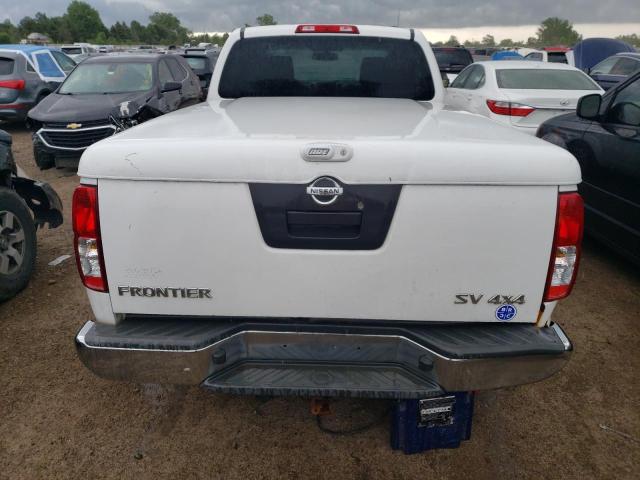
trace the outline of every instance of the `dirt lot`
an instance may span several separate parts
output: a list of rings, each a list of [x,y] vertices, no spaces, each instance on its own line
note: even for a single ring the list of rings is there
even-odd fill
[[[72,253],[72,236],[69,218],[72,191],[78,180],[74,173],[57,170],[39,172],[33,163],[29,134],[20,127],[7,128],[14,135],[16,160],[30,175],[50,182],[63,199],[66,225],[56,230],[38,232],[39,249],[36,273],[29,287],[14,299],[0,306],[0,478],[16,479],[55,478],[223,478],[227,479],[278,478],[482,478],[638,478],[640,447],[640,273],[597,244],[587,241],[578,284],[573,295],[556,309],[555,319],[564,326],[577,347],[570,363],[560,374],[545,382],[507,390],[479,394],[472,438],[457,450],[436,451],[410,456],[390,450],[387,421],[355,436],[335,436],[320,432],[305,400],[293,398],[268,400],[212,394],[196,388],[165,388],[108,382],[91,375],[76,358],[73,339],[77,329],[92,315],[71,259],[53,268],[47,264],[58,256]],[[336,415],[326,420],[333,428],[346,428],[374,417],[386,408],[378,401],[336,401]]]

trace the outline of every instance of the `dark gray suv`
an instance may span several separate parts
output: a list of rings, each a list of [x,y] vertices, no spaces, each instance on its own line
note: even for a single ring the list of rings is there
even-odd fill
[[[0,120],[17,121],[26,120],[28,111],[36,105],[45,97],[57,88],[75,66],[75,62],[63,53],[48,47],[0,45]]]

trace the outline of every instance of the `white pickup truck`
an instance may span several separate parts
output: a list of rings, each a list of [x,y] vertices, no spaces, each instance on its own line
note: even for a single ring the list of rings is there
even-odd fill
[[[82,156],[72,207],[78,267],[95,316],[77,333],[76,346],[84,365],[103,378],[155,383],[200,384],[215,391],[263,395],[352,396],[403,399],[429,398],[446,392],[490,389],[542,380],[565,366],[573,345],[551,317],[557,301],[569,294],[576,276],[582,233],[582,201],[575,188],[581,179],[577,161],[566,151],[475,115],[443,109],[444,90],[435,57],[421,32],[400,28],[344,25],[280,26],[239,29],[231,34],[220,55],[206,102],[153,120],[91,146]]]

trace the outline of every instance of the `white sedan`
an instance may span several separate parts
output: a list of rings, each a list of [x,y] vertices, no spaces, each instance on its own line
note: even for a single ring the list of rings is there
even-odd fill
[[[604,93],[601,87],[587,75],[578,69],[565,64],[522,61],[489,61],[474,63],[462,71],[447,90],[445,102],[448,108],[480,114],[533,135],[540,124],[552,117],[575,110],[579,98],[590,93]]]

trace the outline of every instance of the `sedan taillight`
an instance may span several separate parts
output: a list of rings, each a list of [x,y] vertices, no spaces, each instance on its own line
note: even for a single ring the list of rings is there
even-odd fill
[[[580,256],[584,222],[584,209],[582,197],[576,192],[569,193],[560,193],[558,199],[558,206],[554,238],[547,281],[544,296],[544,301],[553,301],[568,297],[575,282]]]
[[[505,101],[487,100],[487,105],[491,112],[495,114],[508,116],[523,117],[527,116],[536,109],[533,107],[517,103]]]
[[[92,185],[79,185],[74,192],[72,206],[72,213],[74,236],[74,248],[78,270],[84,285],[90,289],[102,292],[107,292],[108,288],[105,271],[100,232],[97,187]]]

